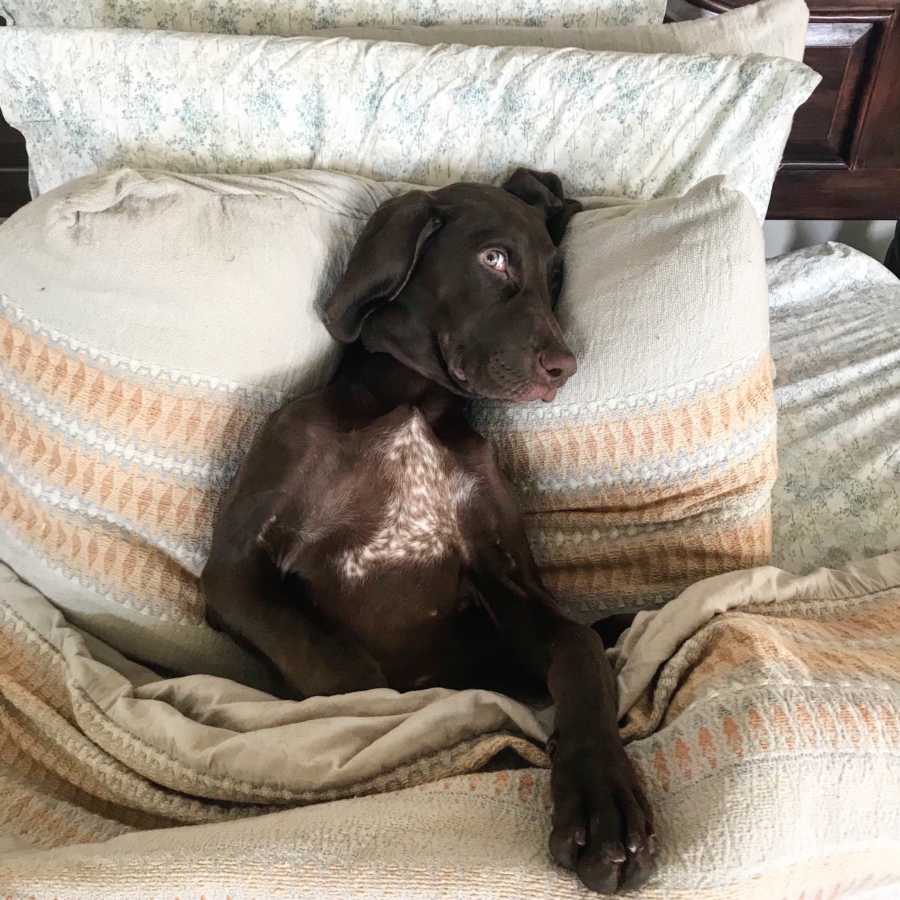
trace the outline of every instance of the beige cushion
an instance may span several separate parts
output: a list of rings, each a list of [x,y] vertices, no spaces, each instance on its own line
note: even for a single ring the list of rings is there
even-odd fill
[[[802,60],[809,14],[805,0],[760,0],[716,16],[675,23],[590,28],[524,27],[488,25],[470,26],[433,25],[428,27],[407,25],[346,27],[317,31],[317,36],[342,36],[380,40],[408,41],[426,46],[444,42],[494,46],[511,45],[516,46],[575,47],[587,50],[659,53],[701,53],[742,55],[754,53]]]
[[[747,200],[712,178],[680,198],[585,212],[573,218],[565,238],[566,278],[557,314],[580,368],[551,404],[474,404],[473,421],[497,446],[501,464],[513,481],[526,511],[530,541],[545,578],[571,615],[583,621],[660,602],[699,577],[767,562],[771,543],[769,498],[776,471],[776,430],[768,336],[767,295],[762,234]]]
[[[344,176],[307,172],[284,178],[182,177],[123,170],[83,179],[33,201],[0,227],[0,556],[81,624],[130,655],[171,668],[211,672],[256,682],[260,668],[206,623],[198,583],[218,502],[259,423],[289,395],[324,384],[332,372],[338,351],[316,315],[316,303],[329,294],[366,219],[389,194],[386,187]]]

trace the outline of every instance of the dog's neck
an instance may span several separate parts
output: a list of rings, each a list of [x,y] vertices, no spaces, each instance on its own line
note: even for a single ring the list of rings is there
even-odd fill
[[[407,405],[419,408],[430,422],[450,414],[461,414],[465,403],[465,399],[408,367],[387,353],[371,353],[358,341],[346,350],[336,378],[354,392],[356,401],[362,400],[373,415],[384,415],[394,408]]]

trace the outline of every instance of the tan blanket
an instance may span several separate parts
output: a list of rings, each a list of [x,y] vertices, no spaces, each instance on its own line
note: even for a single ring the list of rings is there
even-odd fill
[[[382,690],[291,704],[212,676],[162,679],[70,627],[48,603],[5,569],[0,588],[0,894],[45,896],[252,895],[433,897],[581,896],[576,880],[552,866],[546,851],[549,805],[546,771],[535,768],[474,773],[493,758],[544,766],[543,726],[529,709],[491,692],[431,690],[402,695]],[[900,553],[835,572],[822,570],[800,579],[767,567],[699,582],[657,614],[642,614],[615,651],[625,736],[654,806],[661,848],[660,872],[642,897],[797,897],[802,892],[900,890]],[[363,794],[373,795],[273,813],[274,808]],[[211,823],[188,829],[167,826]]]
[[[394,790],[481,768],[496,754],[511,748],[532,765],[547,764],[541,748],[546,734],[529,708],[493,692],[432,689],[402,694],[387,688],[300,702],[277,700],[261,692],[215,676],[160,677],[71,626],[49,602],[4,567],[0,571],[0,667],[3,701],[0,711],[1,782],[16,800],[0,812],[8,833],[24,829],[37,846],[98,839],[123,830],[114,823],[143,827],[212,821],[267,811],[272,808]],[[68,800],[78,791],[77,805],[91,815],[82,828],[76,815],[61,836],[49,821],[46,829],[23,821],[16,807],[30,794],[38,779],[52,796]],[[101,815],[106,826],[94,836],[95,815]]]

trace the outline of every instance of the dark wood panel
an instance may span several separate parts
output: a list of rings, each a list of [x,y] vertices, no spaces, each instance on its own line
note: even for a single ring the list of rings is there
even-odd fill
[[[806,0],[806,4],[810,11],[812,17],[829,17],[844,18],[848,15],[866,17],[872,14],[890,14],[897,7],[897,0]],[[729,10],[753,4],[757,0],[667,0],[667,16],[674,20],[686,17],[695,18],[711,15],[716,15]],[[686,6],[694,7],[694,12],[682,14]]]
[[[876,169],[900,167],[900,4],[889,22],[885,23],[880,55],[874,62],[872,84],[855,148],[854,166]]]
[[[797,111],[784,159],[788,161],[816,164],[840,164],[849,166],[857,118],[871,70],[866,63],[876,49],[880,38],[880,24],[869,21],[810,23],[804,61],[822,76],[822,80],[807,102]]]
[[[0,153],[2,153],[2,164],[7,167],[27,167],[27,155],[24,138],[20,132],[7,124],[0,111]]]
[[[10,127],[3,118],[0,111],[0,217],[7,217],[31,199],[28,188],[26,144],[20,132]]]
[[[900,217],[900,169],[876,170],[793,167],[785,166],[778,172],[768,213],[769,219],[894,219]]]
[[[898,221],[895,230],[894,236],[886,255],[884,265],[900,278],[900,221]]]
[[[0,169],[0,219],[8,217],[29,202],[30,198],[27,181],[27,176],[24,180],[18,172],[11,174]]]

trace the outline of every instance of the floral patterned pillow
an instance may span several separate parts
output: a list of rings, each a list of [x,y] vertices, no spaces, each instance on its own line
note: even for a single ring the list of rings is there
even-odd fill
[[[218,33],[292,35],[305,34],[328,28],[362,25],[405,25],[422,26],[445,25],[505,25],[534,27],[589,28],[607,25],[638,25],[663,21],[665,2],[653,0],[496,0],[489,4],[476,0],[404,0],[389,3],[375,0],[203,0],[1,0],[0,11],[12,23],[24,26],[55,27],[123,27]]]
[[[820,77],[802,63],[773,57],[721,57],[451,45],[428,48],[411,44],[346,39],[272,38],[132,31],[1,28],[0,33],[0,100],[5,118],[25,134],[35,181],[41,192],[98,169],[124,165],[188,172],[264,172],[293,167],[328,169],[359,175],[437,185],[459,180],[493,180],[519,164],[558,172],[569,194],[625,196],[644,199],[682,193],[709,176],[725,174],[730,185],[746,192],[762,219],[795,109],[808,97]]]

